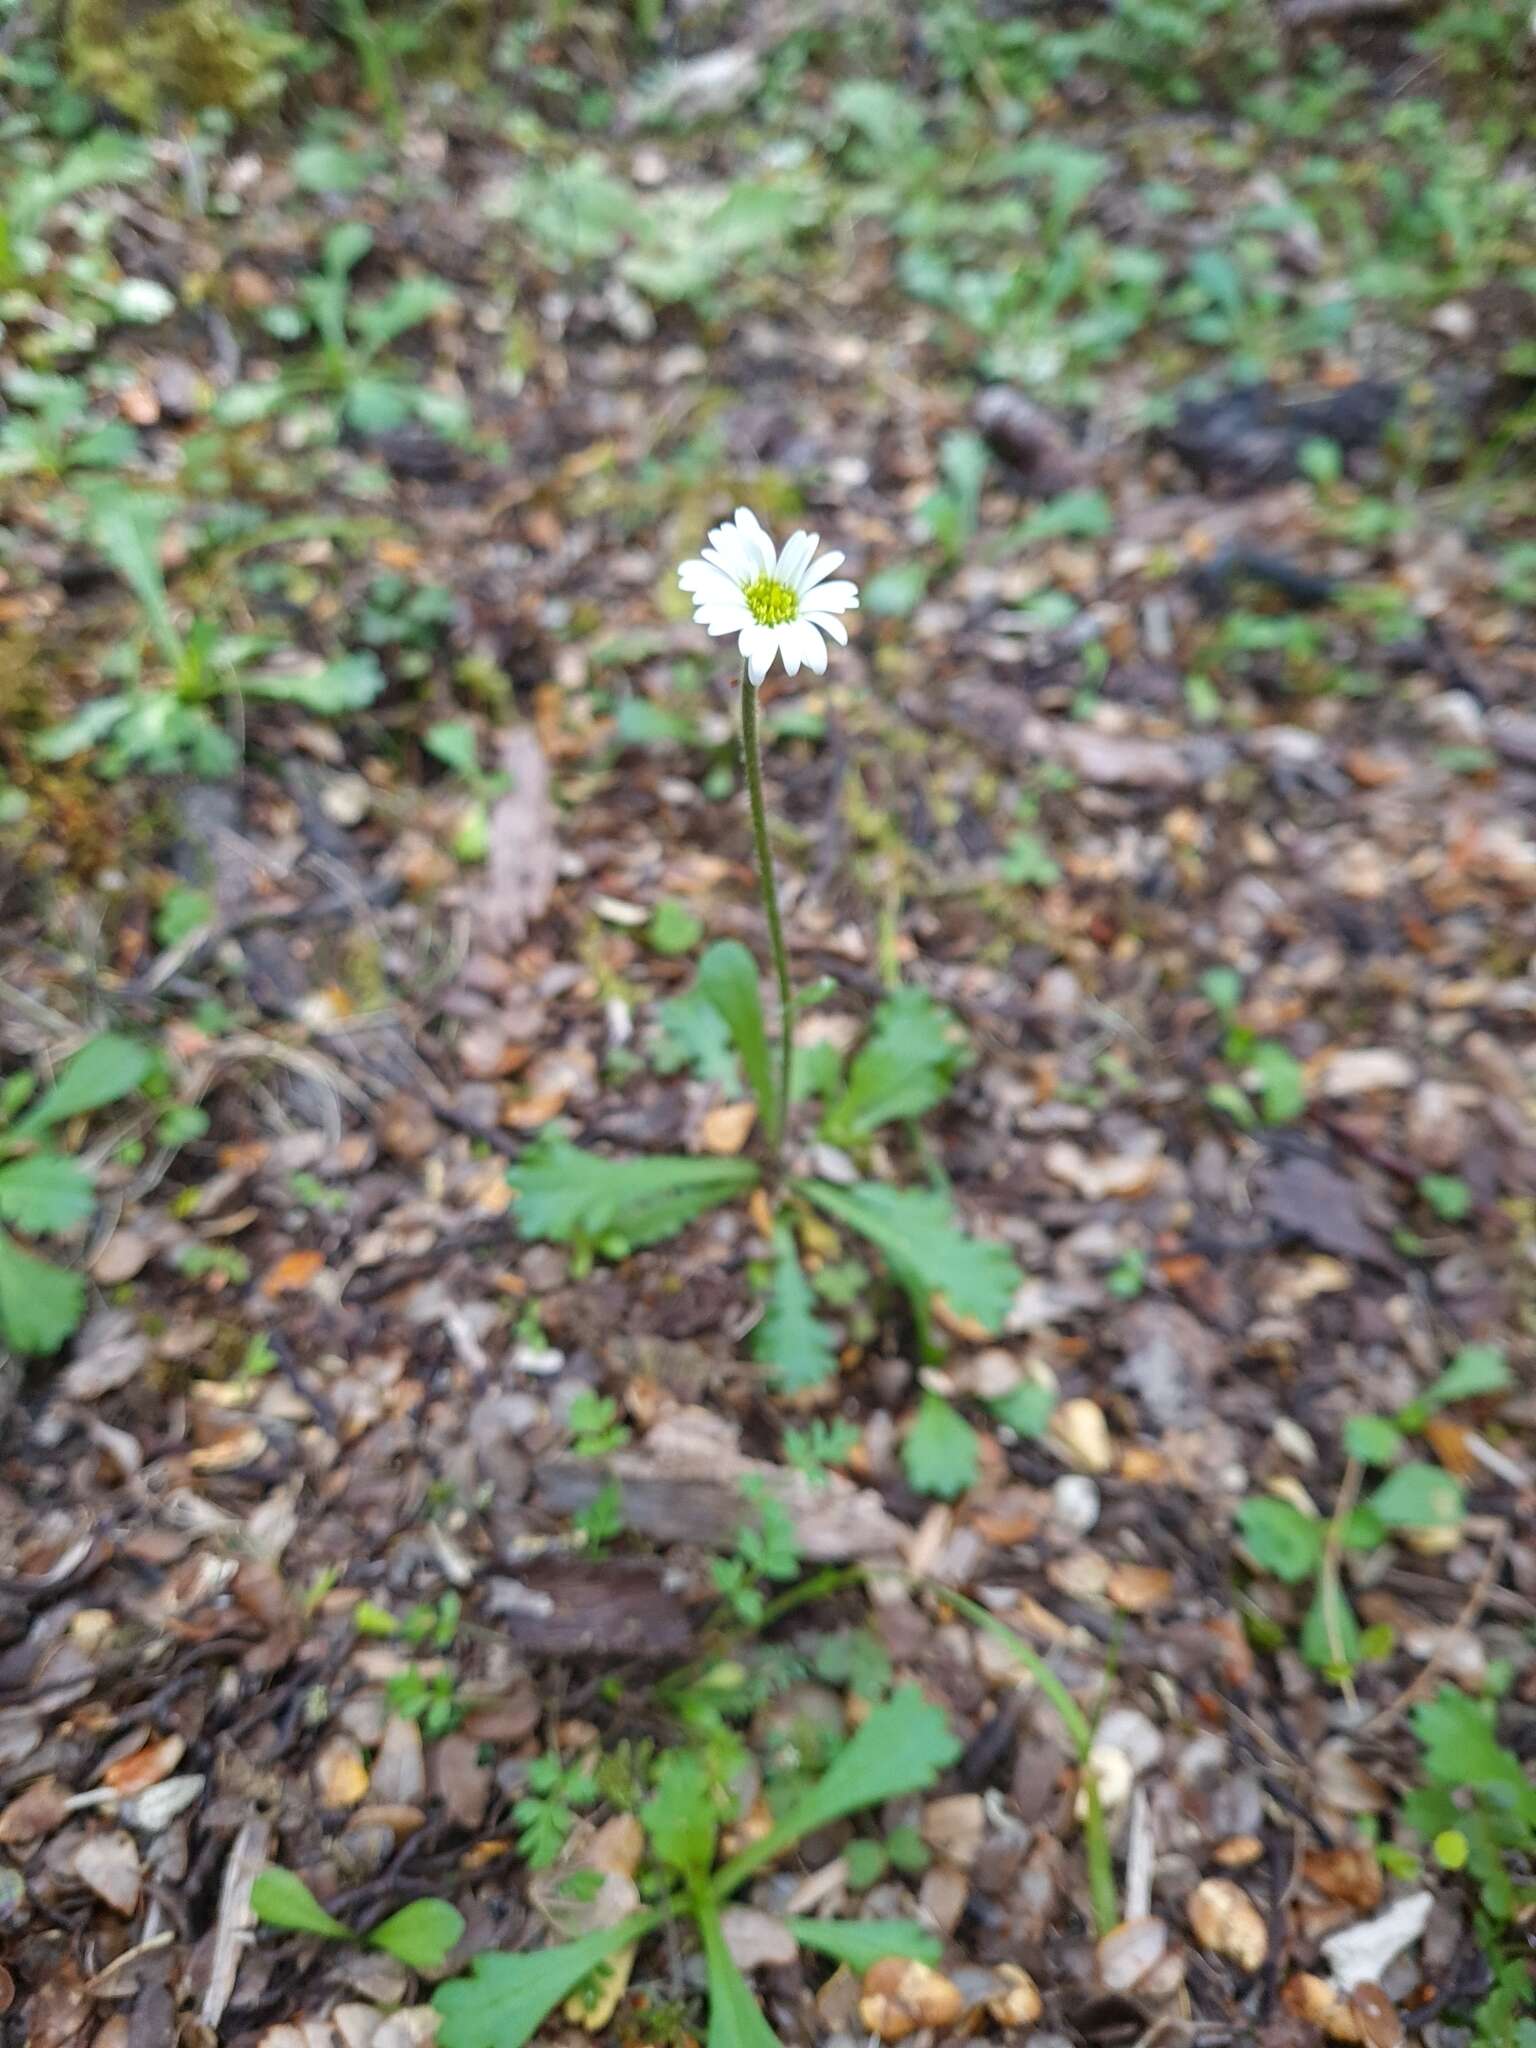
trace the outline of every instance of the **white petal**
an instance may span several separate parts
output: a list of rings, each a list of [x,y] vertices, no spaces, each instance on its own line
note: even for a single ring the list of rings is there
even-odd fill
[[[802,580],[800,587],[802,591],[808,590],[826,578],[843,563],[845,556],[842,551],[832,550],[812,563]]]
[[[832,614],[813,610],[802,614],[802,623],[808,624],[818,631],[828,635],[842,645],[847,645],[848,641],[847,631],[840,618]]]
[[[793,676],[797,674],[805,655],[797,622],[792,621],[777,629],[779,652],[787,674]]]
[[[803,593],[805,609],[836,613],[857,608],[859,602],[857,586],[851,581],[844,580],[823,583]]]
[[[802,618],[787,630],[797,634],[800,655],[808,668],[819,675],[825,673],[828,659],[827,648],[820,634],[811,622]]]
[[[740,585],[715,565],[700,561],[684,565],[679,571],[680,586],[699,598],[718,596],[735,599],[740,594]]]
[[[748,507],[738,507],[734,516],[738,536],[753,566],[753,573],[773,574],[777,553],[771,538]]]
[[[695,623],[703,625],[711,632],[724,631],[740,631],[753,623],[752,616],[744,605],[713,604],[695,608]]]
[[[726,537],[718,541],[711,535],[711,544],[703,550],[702,560],[737,586],[750,582],[757,572],[734,529],[722,528],[715,532]]]
[[[792,590],[798,590],[801,577],[814,555],[820,537],[801,530],[791,535],[779,553],[776,567],[774,572],[776,579]]]
[[[778,633],[775,629],[755,623],[742,631],[739,644],[740,650],[748,665],[749,680],[754,686],[762,683],[778,649]]]

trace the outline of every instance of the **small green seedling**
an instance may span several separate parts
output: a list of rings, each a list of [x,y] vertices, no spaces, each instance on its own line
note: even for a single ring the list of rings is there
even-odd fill
[[[1422,1748],[1424,1783],[1403,1802],[1402,1818],[1428,1844],[1435,1863],[1448,1872],[1464,1872],[1475,1896],[1474,1927],[1491,1974],[1491,1987],[1472,2016],[1479,2048],[1530,2048],[1533,2004],[1528,1944],[1520,1932],[1536,1905],[1536,1787],[1527,1764],[1497,1739],[1495,1702],[1476,1701],[1454,1686],[1443,1685],[1434,1698],[1413,1707],[1413,1726]]]
[[[571,1449],[576,1456],[587,1458],[602,1458],[622,1448],[631,1440],[632,1431],[621,1421],[618,1403],[612,1398],[583,1389],[572,1401],[567,1418],[572,1437]]]
[[[745,1194],[759,1178],[752,1161],[679,1158],[603,1161],[554,1134],[538,1141],[509,1172],[521,1234],[573,1244],[586,1264],[595,1255],[622,1257],[635,1247],[668,1238],[701,1213]],[[949,1315],[995,1335],[1022,1276],[1003,1247],[972,1239],[957,1228],[948,1196],[932,1190],[898,1190],[872,1180],[845,1186],[810,1178],[791,1183],[792,1192],[872,1243],[909,1299],[924,1347],[935,1350],[934,1302],[941,1298]],[[920,991],[902,991],[880,1004],[868,1038],[829,1091],[821,1132],[829,1142],[858,1150],[892,1123],[912,1121],[945,1098],[969,1057],[951,1015]],[[668,1025],[685,1038],[699,1070],[739,1090],[743,1074],[762,1108],[777,1092],[754,961],[737,941],[711,946],[700,962],[693,997],[680,1014],[675,1004]],[[776,1226],[769,1298],[751,1348],[786,1392],[821,1384],[837,1370],[832,1327],[817,1312],[787,1209]]]
[[[1422,1461],[1396,1462],[1404,1443],[1401,1415],[1397,1424],[1373,1417],[1353,1418],[1345,1430],[1345,1449],[1365,1467],[1392,1467],[1377,1487],[1336,1525],[1289,1500],[1270,1496],[1250,1496],[1238,1508],[1237,1523],[1247,1553],[1259,1569],[1289,1585],[1313,1587],[1299,1645],[1304,1659],[1336,1682],[1345,1681],[1358,1663],[1390,1646],[1373,1631],[1362,1631],[1342,1582],[1338,1559],[1346,1552],[1372,1552],[1397,1532],[1450,1530],[1459,1527],[1466,1510],[1461,1484],[1440,1466]],[[1479,1375],[1456,1375],[1454,1367],[1416,1404],[1424,1419],[1446,1400],[1458,1398]]]
[[[30,1072],[13,1073],[0,1087],[0,1226],[0,1270],[0,1342],[17,1353],[42,1356],[56,1352],[77,1327],[84,1312],[85,1292],[82,1279],[25,1248],[12,1231],[33,1239],[65,1235],[87,1222],[95,1206],[93,1167],[56,1147],[54,1135],[73,1122],[125,1099],[143,1086],[156,1070],[153,1053],[133,1039],[110,1033],[93,1038],[66,1062],[52,1086],[34,1099],[36,1083]]]
[[[5,397],[12,409],[0,429],[0,476],[33,476],[55,482],[73,470],[118,470],[132,463],[137,453],[137,438],[131,426],[124,420],[96,421],[90,414],[90,395],[80,380],[18,368],[4,378]]]
[[[317,716],[336,716],[372,703],[385,681],[372,654],[351,654],[328,662],[278,663],[279,644],[261,635],[221,633],[212,619],[200,618],[184,629],[172,604],[161,563],[161,545],[173,508],[167,499],[113,485],[91,495],[88,537],[139,600],[140,628],[118,651],[117,670],[124,687],[92,702],[72,718],[38,737],[33,750],[43,759],[60,760],[97,750],[99,772],[112,777],[137,767],[164,774],[186,767],[210,777],[231,773],[238,762],[236,744],[213,718],[210,707],[231,696],[291,702]]]
[[[237,383],[221,399],[217,415],[225,424],[242,425],[264,419],[297,401],[312,397],[335,404],[340,420],[360,433],[378,435],[396,431],[414,419],[450,439],[463,440],[469,427],[462,401],[425,386],[419,379],[389,365],[388,350],[408,332],[431,321],[455,302],[455,294],[440,280],[420,276],[401,280],[379,298],[353,298],[352,276],[373,247],[373,232],[362,222],[349,220],[332,229],[323,246],[320,269],[301,281],[297,303],[274,309],[268,323],[280,340],[310,340],[311,356],[270,383]]]
[[[734,1800],[704,1754],[688,1749],[665,1752],[655,1764],[652,1794],[640,1810],[653,1870],[643,1887],[657,1902],[608,1926],[532,1953],[480,1955],[467,1976],[440,1987],[433,2000],[441,2021],[437,2048],[523,2048],[558,2003],[592,1984],[595,1972],[670,1921],[692,1920],[704,1951],[711,2043],[771,2048],[775,2038],[727,1947],[720,1920],[723,1907],[754,1875],[791,1852],[801,1840],[853,1814],[928,1790],[960,1753],[942,1712],[909,1687],[874,1709],[821,1777],[802,1790],[769,1830],[722,1865],[715,1864],[720,1827],[734,1816]],[[937,1962],[941,1944],[927,1929],[905,1921],[845,1921],[795,1918],[785,1923],[800,1944],[862,1973],[882,1956],[899,1955]]]
[[[786,1584],[799,1577],[802,1560],[792,1520],[782,1505],[767,1494],[760,1482],[750,1482],[743,1488],[756,1507],[756,1518],[741,1525],[732,1555],[711,1560],[711,1577],[735,1619],[743,1627],[751,1629],[761,1626],[769,1604],[763,1582]]]
[[[860,1440],[861,1432],[856,1424],[841,1418],[829,1422],[817,1417],[804,1429],[789,1428],[784,1432],[783,1449],[786,1462],[818,1485],[824,1484],[830,1472],[844,1464]]]
[[[251,1907],[259,1921],[268,1926],[336,1941],[355,1942],[387,1952],[414,1970],[428,1974],[439,1972],[464,1932],[464,1919],[454,1906],[440,1898],[419,1899],[393,1913],[367,1933],[357,1933],[324,1909],[307,1885],[294,1872],[269,1864],[257,1876],[251,1890]]]
[[[1308,1099],[1304,1070],[1293,1054],[1277,1040],[1262,1039],[1237,1018],[1242,992],[1240,977],[1231,968],[1219,967],[1207,971],[1200,980],[1200,991],[1223,1024],[1222,1056],[1238,1078],[1212,1084],[1206,1091],[1206,1101],[1246,1130],[1261,1122],[1276,1125],[1294,1121],[1304,1113]]]
[[[427,1674],[414,1665],[387,1680],[385,1691],[391,1712],[419,1724],[425,1739],[435,1741],[453,1732],[462,1722],[468,1709],[457,1693],[457,1682],[452,1671],[443,1670]]]
[[[527,1790],[514,1806],[513,1816],[518,1828],[518,1849],[532,1869],[543,1869],[556,1861],[576,1823],[579,1812],[591,1806],[599,1796],[596,1778],[583,1763],[566,1764],[557,1754],[549,1753],[530,1762],[526,1776]]]

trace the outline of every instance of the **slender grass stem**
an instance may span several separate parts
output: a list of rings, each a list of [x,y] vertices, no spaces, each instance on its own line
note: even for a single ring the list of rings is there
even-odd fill
[[[750,683],[744,660],[740,678],[742,751],[745,766],[760,887],[777,981],[780,1009],[779,1079],[776,1099],[769,1107],[767,1137],[776,1164],[781,1154],[790,1098],[792,1046],[792,1005],[790,975],[773,866],[763,788],[757,689]]]

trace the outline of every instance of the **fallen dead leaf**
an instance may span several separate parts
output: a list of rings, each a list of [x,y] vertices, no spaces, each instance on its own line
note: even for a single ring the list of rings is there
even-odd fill
[[[1118,1607],[1134,1615],[1160,1612],[1173,1602],[1176,1581],[1172,1572],[1163,1568],[1130,1563],[1117,1563],[1111,1568],[1105,1588],[1108,1598]]]
[[[751,1100],[716,1105],[705,1114],[701,1124],[700,1141],[704,1152],[717,1156],[734,1156],[742,1150],[755,1122],[756,1106]]]
[[[1305,1879],[1327,1898],[1345,1903],[1364,1911],[1371,1911],[1380,1903],[1383,1889],[1383,1874],[1380,1862],[1372,1851],[1363,1847],[1347,1847],[1333,1850],[1307,1850],[1303,1866]]]
[[[157,1741],[149,1741],[136,1751],[107,1766],[100,1781],[125,1798],[140,1793],[168,1777],[185,1754],[186,1746],[184,1738],[178,1734],[171,1734]]]
[[[55,1777],[50,1775],[37,1779],[0,1810],[0,1846],[24,1845],[43,1838],[62,1825],[69,1812],[68,1795]]]
[[[260,1290],[270,1299],[307,1288],[324,1266],[324,1254],[318,1250],[295,1250],[283,1256],[263,1277]]]
[[[121,1829],[89,1836],[75,1851],[72,1866],[77,1877],[112,1909],[124,1917],[132,1916],[138,1905],[141,1883],[141,1871],[137,1846],[127,1832]]]

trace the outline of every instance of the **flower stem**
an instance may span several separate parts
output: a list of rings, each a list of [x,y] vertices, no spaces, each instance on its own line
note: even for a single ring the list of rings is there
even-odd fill
[[[777,980],[780,1008],[779,1084],[776,1102],[768,1106],[768,1136],[776,1161],[780,1153],[789,1109],[792,1044],[792,1003],[789,970],[771,854],[764,798],[758,720],[757,689],[750,682],[744,660],[740,680],[741,710],[741,736],[761,893]]]

